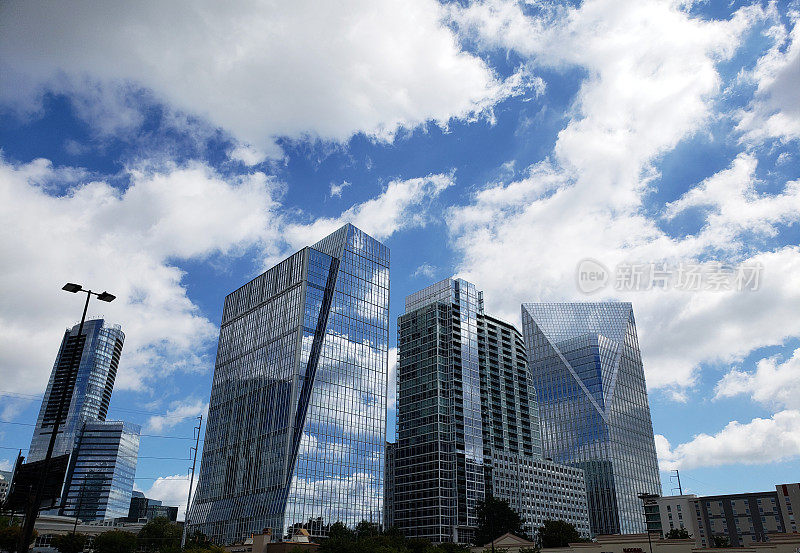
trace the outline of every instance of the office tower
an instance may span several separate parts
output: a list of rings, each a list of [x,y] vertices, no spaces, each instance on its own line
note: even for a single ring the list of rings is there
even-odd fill
[[[98,520],[110,520],[127,516],[130,505],[137,462],[140,436],[140,427],[134,424],[118,421],[87,421],[82,427],[70,461],[69,472],[63,493],[61,514],[85,521]]]
[[[5,501],[9,491],[13,473],[9,471],[4,471],[0,470],[0,502]]]
[[[592,532],[596,534],[634,533],[646,531],[639,494],[660,492],[660,482],[643,368],[631,303],[601,302],[597,303],[527,303],[522,306],[523,331],[539,403],[544,455],[558,462],[581,468],[585,471]]]
[[[581,471],[543,460],[535,392],[527,367],[523,338],[513,326],[484,314],[482,293],[472,284],[460,279],[447,279],[406,297],[406,312],[398,320],[398,441],[395,456],[394,524],[407,535],[442,542],[470,543],[477,525],[476,507],[489,493],[513,503],[526,520],[531,534],[542,520],[547,501],[549,512],[586,527],[584,490]],[[517,466],[508,465],[513,456]],[[549,471],[552,477],[546,478],[543,471]]]
[[[394,442],[386,442],[385,456],[384,479],[384,514],[383,525],[384,529],[388,529],[394,527],[394,500],[395,482],[394,478],[395,472],[395,464],[396,448],[397,444]]]
[[[178,507],[163,506],[162,501],[145,497],[142,492],[134,491],[130,501],[128,513],[126,520],[130,522],[137,522],[143,519],[149,521],[158,518],[165,518],[170,521],[175,522],[177,518]]]
[[[220,543],[230,543],[270,528],[273,536],[286,535],[290,528],[305,524],[313,535],[325,535],[330,524],[340,522],[353,526],[363,520],[379,524],[382,520],[388,357],[389,249],[349,223],[311,247],[304,248],[226,297],[223,312],[198,489],[189,515],[190,525]]]
[[[85,321],[82,335],[78,336],[79,325],[66,329],[42,403],[30,447],[27,462],[37,461],[45,458],[62,397],[66,393],[59,430],[53,453],[56,456],[71,452],[82,425],[86,421],[105,420],[125,336],[118,325],[106,325],[103,319]],[[76,361],[79,369],[71,373],[70,369]]]

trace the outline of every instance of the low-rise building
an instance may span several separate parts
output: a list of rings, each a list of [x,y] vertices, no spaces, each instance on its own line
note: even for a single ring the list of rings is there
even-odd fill
[[[565,547],[544,549],[542,553],[730,553],[732,548],[705,548],[697,547],[693,539],[658,539],[652,534],[642,533],[641,534],[613,535],[597,535],[594,541],[585,543],[571,543]],[[736,553],[796,553],[800,548],[800,534],[772,534],[768,542],[759,542],[735,549]]]
[[[52,545],[53,539],[57,536],[74,532],[89,536],[90,540],[99,535],[108,531],[119,530],[137,534],[143,527],[144,523],[114,521],[98,521],[88,522],[78,521],[77,526],[73,517],[53,515],[40,515],[35,524],[35,529],[38,534],[32,549],[33,553],[59,553]]]
[[[798,532],[798,523],[794,509],[800,508],[800,483],[793,483],[791,484],[783,484],[776,486],[778,498],[778,503],[782,514],[785,530],[792,533]]]

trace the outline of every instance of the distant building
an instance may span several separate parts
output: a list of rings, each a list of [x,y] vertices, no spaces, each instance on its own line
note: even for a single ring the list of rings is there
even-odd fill
[[[177,519],[178,507],[164,506],[161,501],[145,497],[143,493],[134,490],[130,503],[128,514],[125,520],[134,522],[143,520],[150,521],[156,518],[165,518],[174,523]]]
[[[225,297],[198,487],[188,518],[192,531],[201,531],[219,544],[230,544],[268,528],[278,538],[300,525],[309,525],[312,535],[325,535],[329,526],[337,521],[353,527],[363,519],[380,525],[382,513],[387,396],[388,348],[389,248],[349,223],[309,248],[304,248]]]
[[[106,325],[103,319],[85,321],[82,336],[78,336],[79,325],[66,329],[44,396],[26,461],[31,462],[45,458],[63,395],[65,399],[53,456],[71,453],[83,423],[89,421],[104,421],[106,417],[124,341],[124,334],[118,325]],[[70,377],[70,368],[74,361],[78,361],[78,371]]]
[[[70,534],[74,530],[78,533],[93,538],[103,533],[116,530],[137,534],[141,530],[145,523],[138,523],[115,520],[111,521],[78,522],[76,527],[74,518],[56,515],[40,514],[35,523],[35,529],[38,535],[33,545],[32,553],[60,553],[52,544],[56,536]]]
[[[90,421],[85,422],[72,456],[62,499],[61,515],[78,518],[83,521],[108,520],[126,517],[129,511],[137,462],[140,434],[139,425],[117,421]]]
[[[776,491],[698,497],[694,495],[667,496],[644,499],[644,507],[649,521],[657,515],[663,536],[676,529],[686,529],[698,547],[713,547],[716,537],[725,540],[733,547],[744,547],[771,540],[773,536],[798,531],[792,508],[793,502],[800,502],[800,484],[776,485]]]
[[[0,502],[5,501],[9,491],[12,477],[14,473],[7,471],[0,471]]]
[[[515,327],[484,313],[482,293],[472,284],[461,279],[447,279],[406,297],[406,312],[398,319],[398,438],[395,462],[394,525],[407,536],[439,542],[470,543],[477,525],[476,506],[489,495],[508,501],[525,519],[528,533],[534,534],[545,518],[559,518],[574,523],[587,537],[589,533],[586,494],[582,471],[543,459],[536,394],[528,368],[523,337]]]
[[[592,534],[644,533],[645,525],[639,493],[658,494],[661,488],[644,373],[631,303],[599,302],[594,303],[527,303],[522,306],[523,331],[539,404],[544,455],[559,463],[572,465],[585,471]]]
[[[395,469],[396,443],[386,442],[385,465],[384,490],[384,518],[383,523],[384,529],[388,529],[394,527],[394,502],[395,480]]]
[[[692,539],[659,539],[643,534],[613,535],[598,535],[594,541],[583,543],[571,543],[567,547],[549,548],[543,551],[550,553],[651,553],[706,553],[728,553],[734,551],[738,553],[796,553],[800,548],[800,534],[774,534],[768,542],[753,543],[747,546],[736,548],[702,548],[697,546]]]

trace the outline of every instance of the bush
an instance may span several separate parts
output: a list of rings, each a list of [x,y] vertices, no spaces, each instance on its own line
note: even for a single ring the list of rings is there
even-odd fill
[[[81,553],[85,547],[87,542],[87,538],[84,534],[71,533],[67,534],[55,536],[51,545],[61,553]]]
[[[137,539],[136,535],[132,533],[118,530],[114,530],[100,534],[95,539],[93,548],[95,553],[133,553],[136,551]]]

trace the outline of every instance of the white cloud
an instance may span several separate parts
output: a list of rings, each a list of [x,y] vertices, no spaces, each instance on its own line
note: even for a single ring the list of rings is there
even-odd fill
[[[748,395],[754,400],[761,404],[770,408],[779,408],[800,409],[800,349],[796,349],[791,357],[781,362],[779,356],[775,356],[759,360],[754,373],[740,370],[733,370],[726,374],[718,383],[715,390],[715,398],[728,398],[740,395]]]
[[[166,506],[178,506],[178,520],[184,520],[190,483],[187,475],[170,475],[157,478],[149,489],[145,490],[140,490],[149,498],[159,500]],[[197,487],[197,480],[195,479],[193,494]]]
[[[438,268],[426,262],[417,267],[411,277],[418,278],[423,277],[428,279],[432,279],[435,275]]]
[[[382,240],[399,230],[423,226],[428,222],[428,206],[443,191],[454,184],[453,176],[445,174],[432,174],[425,177],[391,180],[379,196],[347,209],[337,218],[319,218],[308,224],[296,223],[288,224],[283,230],[283,237],[292,250],[314,242],[309,237],[323,237],[349,221],[378,240]]]
[[[280,151],[278,150],[273,151],[271,156],[269,156],[264,152],[252,146],[243,144],[239,144],[228,153],[230,158],[241,162],[245,165],[249,167],[257,165],[265,161],[269,157],[280,157]]]
[[[259,171],[225,179],[204,164],[127,169],[123,176],[131,180],[124,190],[102,181],[87,182],[83,171],[55,168],[45,159],[18,166],[0,159],[0,256],[5,260],[0,274],[0,286],[7,291],[0,300],[0,323],[5,329],[0,341],[0,369],[6,390],[28,393],[41,391],[50,372],[64,327],[73,325],[81,307],[78,299],[60,289],[69,280],[110,291],[119,297],[111,304],[92,303],[88,316],[103,315],[109,322],[122,324],[126,339],[116,385],[123,389],[144,389],[176,370],[188,371],[207,370],[214,361],[202,354],[218,332],[187,295],[176,261],[239,254],[254,246],[270,258],[285,250],[284,236],[291,236],[293,248],[313,243],[344,222],[351,221],[382,239],[399,230],[425,224],[427,203],[453,182],[448,176],[438,175],[390,183],[382,194],[346,210],[341,217],[298,226],[280,204],[282,185]]]
[[[542,16],[525,16],[519,4],[501,1],[483,2],[452,10],[455,21],[487,48],[512,48],[535,64],[582,68],[585,72],[567,124],[560,132],[551,156],[529,168],[525,177],[507,184],[492,183],[477,191],[468,204],[452,209],[447,218],[453,245],[461,260],[456,272],[485,291],[487,310],[510,320],[517,319],[520,302],[619,298],[633,302],[649,386],[670,389],[678,399],[692,383],[702,362],[734,363],[757,348],[800,335],[800,323],[790,308],[800,302],[797,271],[800,267],[800,249],[790,246],[760,253],[747,238],[768,238],[798,219],[800,185],[792,181],[776,194],[761,193],[755,175],[756,159],[745,153],[735,159],[729,168],[708,179],[666,208],[668,217],[694,207],[707,218],[698,234],[674,238],[642,207],[657,175],[653,164],[680,142],[707,128],[720,87],[717,63],[733,55],[745,30],[767,16],[759,7],[742,8],[729,20],[717,21],[692,17],[678,2],[644,1],[633,4],[608,0],[588,0],[577,7],[554,8]],[[608,291],[588,298],[577,291],[574,271],[581,259],[594,258],[613,269],[618,263],[691,262],[718,258],[725,262],[763,264],[761,290],[751,293],[704,291],[693,293],[676,290],[643,292]]]
[[[790,14],[792,27],[790,31],[778,23],[771,31],[776,43],[758,62],[754,70],[746,76],[758,85],[754,99],[747,108],[738,112],[739,122],[738,127],[746,141],[758,142],[767,138],[777,138],[786,141],[800,138],[800,97],[797,93],[800,88],[800,18],[796,12]]]
[[[4,10],[4,32],[0,37],[0,65],[6,75],[0,96],[31,111],[40,107],[32,100],[48,89],[69,94],[89,121],[109,132],[138,127],[144,116],[136,107],[141,95],[165,103],[174,110],[200,117],[271,156],[278,152],[275,137],[314,138],[342,141],[359,132],[389,141],[399,129],[416,127],[429,121],[445,126],[453,118],[472,118],[489,111],[496,102],[520,90],[522,73],[502,82],[482,59],[461,50],[456,34],[445,24],[446,10],[435,0],[390,0],[376,4],[367,0],[351,0],[340,3],[247,1],[234,4],[207,2],[125,2],[52,4],[21,3]],[[241,151],[238,159],[254,159]]]
[[[1,459],[0,462],[0,470],[7,471],[11,471],[13,468],[13,463],[11,460],[7,459]]]
[[[352,185],[348,181],[344,181],[338,184],[336,183],[330,183],[330,197],[335,197],[340,198],[345,188],[346,188]]]
[[[755,465],[772,463],[794,459],[800,457],[800,435],[797,431],[800,426],[800,410],[784,410],[767,419],[757,418],[747,423],[731,422],[715,435],[701,434],[694,437],[691,441],[672,447],[667,439],[660,435],[656,436],[657,453],[661,470],[687,469],[735,464]]]
[[[147,420],[146,429],[156,432],[161,432],[172,428],[184,421],[202,415],[206,418],[208,407],[208,403],[198,399],[189,399],[185,400],[177,401],[171,403],[169,408],[165,414],[152,416]]]

